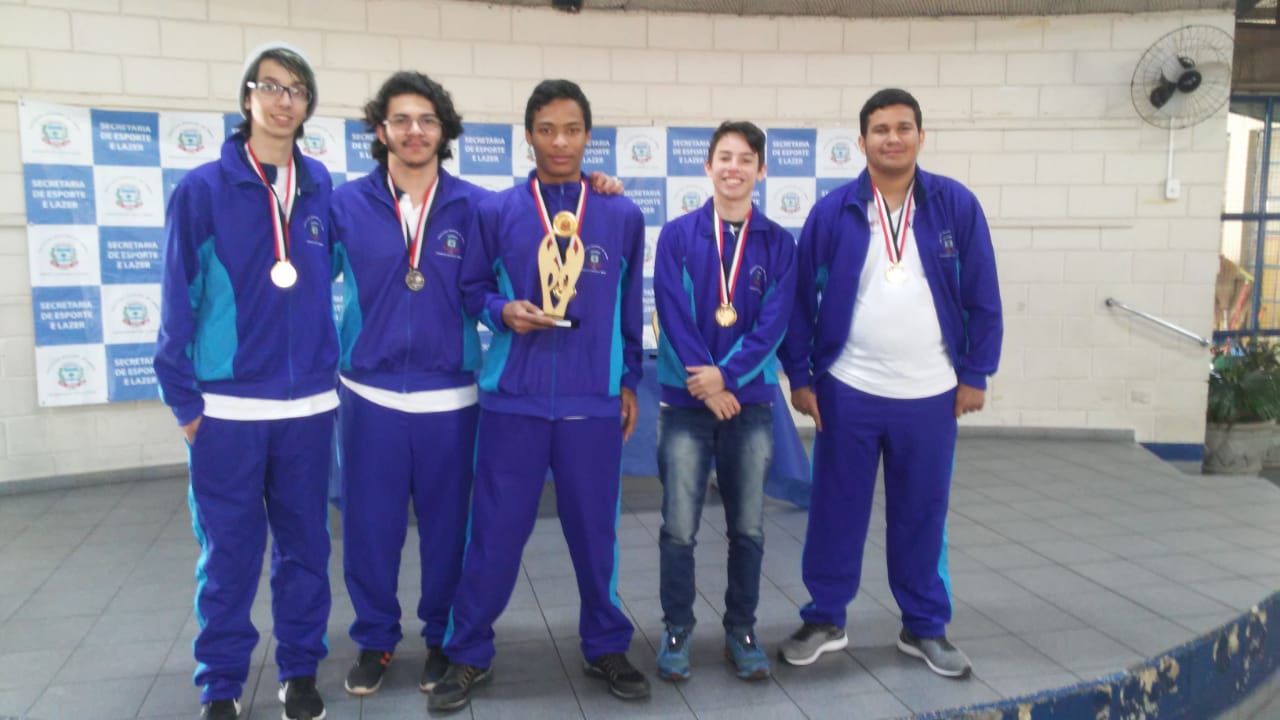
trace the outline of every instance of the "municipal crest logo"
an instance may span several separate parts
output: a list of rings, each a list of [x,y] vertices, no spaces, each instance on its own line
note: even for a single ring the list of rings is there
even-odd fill
[[[324,226],[322,221],[315,215],[311,215],[306,218],[304,225],[306,229],[308,242],[313,244],[322,245],[323,243],[321,237],[324,232]]]
[[[464,240],[458,230],[450,229],[445,231],[438,236],[439,241],[437,253],[442,256],[458,259],[461,255],[465,246]]]
[[[606,275],[607,271],[608,254],[600,245],[589,245],[586,249],[584,265],[583,271]]]
[[[83,365],[75,360],[67,360],[57,367],[56,372],[56,381],[59,386],[65,389],[74,389],[83,386],[87,381],[85,370]]]
[[[759,265],[754,265],[750,271],[750,287],[752,291],[762,295],[767,281],[767,274],[764,268]]]
[[[956,255],[956,248],[952,231],[948,228],[941,231],[939,238],[940,250],[940,254],[945,257],[952,257]]]
[[[148,324],[150,319],[148,310],[145,303],[138,301],[127,301],[122,308],[122,315],[121,320],[127,327],[136,328],[142,327]]]
[[[696,189],[690,189],[681,193],[679,199],[681,211],[685,213],[691,212],[700,208],[705,202],[705,197],[703,193]]]
[[[849,141],[841,139],[832,143],[829,148],[829,158],[832,163],[839,166],[849,163],[853,156],[851,147]]]
[[[199,153],[204,150],[203,134],[198,128],[186,127],[178,130],[176,137],[176,144],[178,149],[186,153],[191,154]]]
[[[325,155],[328,152],[327,143],[323,135],[308,133],[301,139],[301,148],[304,153],[310,156],[316,157]]]
[[[75,267],[79,265],[79,261],[78,252],[73,244],[59,243],[52,246],[49,251],[50,265],[61,270],[67,270]]]
[[[115,193],[115,203],[119,208],[127,210],[133,210],[143,206],[142,189],[135,184],[127,182],[123,182],[116,186]]]
[[[68,145],[71,141],[69,128],[67,127],[66,123],[58,119],[51,119],[42,123],[40,128],[41,142],[48,146],[58,148]]]
[[[788,190],[783,193],[780,198],[780,208],[784,213],[793,214],[799,212],[802,199],[800,193],[794,190]]]
[[[651,162],[654,158],[654,150],[650,141],[646,139],[638,139],[631,144],[631,160],[640,165],[645,165]]]

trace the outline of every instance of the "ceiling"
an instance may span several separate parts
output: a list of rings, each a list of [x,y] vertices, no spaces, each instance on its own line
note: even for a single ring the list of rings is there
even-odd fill
[[[597,10],[605,9],[635,11],[686,12],[707,14],[868,18],[1021,15],[1060,15],[1116,12],[1129,13],[1208,9],[1213,10],[1237,10],[1238,0],[581,0],[583,8]],[[535,7],[548,7],[552,0],[482,0],[488,4]],[[1245,5],[1257,4],[1244,0]]]

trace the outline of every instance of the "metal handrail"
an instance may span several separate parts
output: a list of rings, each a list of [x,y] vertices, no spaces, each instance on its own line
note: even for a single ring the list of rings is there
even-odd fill
[[[1113,298],[1109,297],[1104,300],[1107,307],[1115,307],[1135,315],[1196,342],[1203,347],[1211,347],[1211,341],[1185,328],[1145,312],[1139,310]]]

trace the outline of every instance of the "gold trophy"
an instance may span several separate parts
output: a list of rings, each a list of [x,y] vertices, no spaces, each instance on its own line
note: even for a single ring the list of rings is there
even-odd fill
[[[576,284],[583,268],[585,253],[581,240],[576,233],[578,222],[574,214],[567,211],[558,212],[552,221],[552,232],[548,233],[539,244],[538,263],[542,292],[542,312],[555,320],[557,327],[576,327],[578,321],[566,318],[566,308],[576,293]],[[556,240],[556,236],[569,239],[562,257]]]

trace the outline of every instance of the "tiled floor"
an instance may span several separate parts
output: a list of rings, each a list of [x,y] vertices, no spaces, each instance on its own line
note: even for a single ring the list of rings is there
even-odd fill
[[[773,679],[748,685],[732,677],[722,658],[717,615],[723,608],[725,545],[721,508],[709,502],[698,548],[700,626],[693,645],[694,678],[680,686],[655,681],[652,699],[628,705],[581,675],[576,636],[576,591],[562,536],[548,504],[524,556],[524,576],[499,626],[495,683],[478,690],[466,718],[658,717],[671,718],[881,718],[992,700],[1095,677],[1180,643],[1236,615],[1280,586],[1280,489],[1265,480],[1186,475],[1133,446],[1111,443],[965,439],[959,451],[949,530],[955,617],[949,635],[974,659],[976,676],[966,681],[942,680],[893,648],[899,622],[884,570],[883,517],[878,507],[867,549],[862,591],[849,610],[850,649],[804,669],[776,666]],[[196,717],[198,710],[190,646],[195,627],[191,606],[196,545],[191,532],[183,478],[0,498],[0,715],[34,719]],[[363,701],[344,694],[341,681],[356,652],[345,631],[353,613],[341,581],[342,546],[335,527],[330,658],[321,665],[320,682],[332,719],[421,718],[427,711],[415,684],[424,654],[412,640],[404,642],[381,692]],[[656,580],[660,491],[654,479],[629,477],[624,486],[619,594],[638,627],[631,657],[650,670],[661,629]],[[767,507],[766,552],[758,632],[772,650],[797,625],[797,605],[808,600],[799,571],[805,512],[773,502]],[[262,635],[246,695],[246,718],[279,718],[269,625],[269,597],[265,583],[253,610]],[[401,573],[402,603],[412,616],[419,568],[415,545],[406,548]]]

